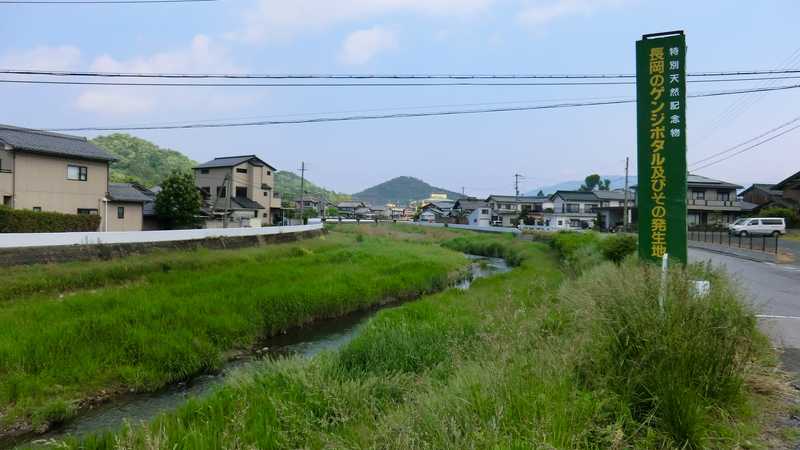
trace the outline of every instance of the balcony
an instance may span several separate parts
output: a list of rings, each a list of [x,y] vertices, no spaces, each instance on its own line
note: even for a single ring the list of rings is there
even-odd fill
[[[713,210],[737,210],[741,208],[740,202],[733,200],[716,200],[694,199],[687,199],[687,205],[690,209]]]

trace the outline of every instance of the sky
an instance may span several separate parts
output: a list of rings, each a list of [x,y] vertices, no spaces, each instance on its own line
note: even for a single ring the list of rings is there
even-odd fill
[[[4,33],[0,43],[0,68],[129,72],[402,74],[415,73],[634,73],[634,43],[642,34],[680,29],[686,31],[688,72],[759,69],[800,68],[800,1],[787,1],[503,0],[224,0],[202,3],[115,5],[0,5]],[[297,171],[304,160],[312,182],[350,194],[397,176],[412,175],[437,186],[478,196],[513,193],[515,173],[524,174],[521,191],[597,173],[622,175],[626,156],[631,158],[631,175],[636,167],[635,104],[457,116],[212,129],[135,131],[129,133],[202,161],[225,155],[255,154],[281,170]],[[35,128],[89,127],[330,116],[364,113],[415,112],[495,106],[516,106],[635,95],[633,86],[261,87],[141,87],[0,84],[0,123]],[[800,115],[800,89],[770,93],[691,99],[687,106],[688,159],[691,163],[752,138]],[[741,184],[777,182],[800,170],[800,130],[696,173]],[[798,83],[790,80],[690,84],[688,93]]]

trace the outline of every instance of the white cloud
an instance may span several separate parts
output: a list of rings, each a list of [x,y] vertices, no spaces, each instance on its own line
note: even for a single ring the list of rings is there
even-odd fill
[[[104,115],[118,116],[157,113],[164,115],[173,112],[212,110],[217,111],[232,111],[260,99],[260,95],[249,91],[231,91],[244,88],[224,88],[212,87],[204,88],[100,86],[88,88],[81,93],[76,101],[76,107],[83,111]],[[205,35],[196,35],[187,47],[161,52],[146,56],[135,57],[128,60],[119,60],[109,55],[103,55],[95,59],[91,65],[91,70],[107,72],[178,73],[240,73],[246,70],[234,63],[226,48],[218,44]]]
[[[79,64],[81,53],[79,48],[69,45],[53,46],[38,46],[31,49],[19,51],[12,51],[5,54],[0,60],[0,64],[4,67],[18,69],[59,70],[67,70],[75,68]]]
[[[627,0],[536,0],[524,6],[517,16],[517,18],[521,23],[531,26],[538,26],[546,24],[562,17],[577,15],[588,15],[599,9],[609,7],[615,7],[624,4]]]
[[[340,54],[340,59],[343,63],[357,65],[367,63],[380,52],[397,47],[397,40],[394,32],[378,26],[370,28],[356,31],[349,34],[343,42]]]
[[[495,0],[338,0],[334,1],[306,0],[257,0],[255,6],[243,12],[243,22],[241,29],[228,34],[230,38],[251,42],[260,42],[291,37],[301,32],[315,31],[342,22],[361,20],[392,13],[405,13],[429,16],[461,16],[474,14],[483,10]]]

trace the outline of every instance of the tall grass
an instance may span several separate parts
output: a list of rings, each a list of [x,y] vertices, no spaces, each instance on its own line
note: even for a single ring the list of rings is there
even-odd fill
[[[150,390],[220,366],[228,351],[248,348],[257,339],[317,319],[337,316],[387,300],[413,297],[443,289],[467,263],[463,256],[431,244],[390,241],[376,236],[357,243],[349,236],[332,234],[319,247],[307,242],[285,246],[281,251],[254,252],[229,264],[182,268],[148,274],[143,282],[93,291],[80,291],[63,298],[39,296],[8,303],[0,309],[0,400],[6,421],[28,416],[36,423],[71,415],[76,401],[103,390]],[[67,412],[52,405],[67,405]]]
[[[523,257],[518,248],[510,244],[515,237],[511,235],[503,236],[489,236],[472,234],[472,235],[457,237],[443,242],[441,246],[454,250],[471,254],[505,259],[508,264],[512,266],[517,266],[521,264]]]

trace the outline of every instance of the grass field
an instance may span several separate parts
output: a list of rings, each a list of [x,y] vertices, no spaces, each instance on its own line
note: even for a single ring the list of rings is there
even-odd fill
[[[82,400],[93,396],[129,390],[148,391],[219,367],[230,353],[249,349],[255,340],[319,318],[334,317],[381,302],[414,297],[443,289],[466,268],[467,260],[460,254],[434,244],[430,238],[420,239],[413,233],[405,240],[365,234],[335,232],[318,239],[246,250],[178,252],[142,256],[110,262],[70,264],[11,269],[0,276],[4,300],[0,305],[0,419],[6,427],[21,421],[36,425],[70,417]]]
[[[525,242],[504,236],[462,235],[452,240],[436,231],[384,227],[361,229],[367,240],[382,236],[396,240],[435,239],[452,248],[514,257],[519,267],[509,273],[476,281],[468,291],[448,290],[376,315],[357,338],[337,352],[324,353],[310,360],[291,358],[266,364],[240,375],[210,397],[192,402],[145,425],[128,426],[120,432],[66,442],[68,448],[176,448],[185,449],[250,448],[423,448],[562,449],[773,448],[776,442],[764,437],[767,414],[775,409],[779,380],[772,369],[771,354],[739,292],[722,273],[699,266],[671,272],[664,309],[657,304],[657,269],[628,260],[619,265],[597,259],[596,266],[564,271],[562,257],[545,244]],[[688,281],[700,275],[713,281],[712,294],[700,300],[691,294]]]

